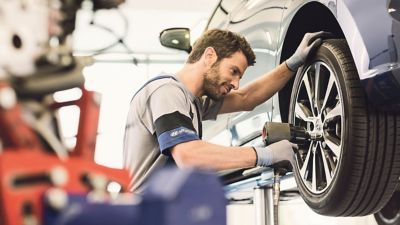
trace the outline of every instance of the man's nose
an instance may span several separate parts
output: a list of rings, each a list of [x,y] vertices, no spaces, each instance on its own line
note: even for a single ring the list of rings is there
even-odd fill
[[[230,84],[231,84],[232,89],[237,90],[239,87],[239,83],[240,79],[238,78],[236,78],[232,80]]]

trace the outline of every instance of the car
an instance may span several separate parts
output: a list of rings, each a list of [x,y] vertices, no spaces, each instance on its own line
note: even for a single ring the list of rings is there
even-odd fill
[[[388,203],[378,212],[374,214],[375,219],[378,225],[399,225],[400,223],[400,190],[397,190],[392,196]]]
[[[321,31],[331,32],[332,36],[324,41],[316,52],[310,56],[294,77],[276,94],[270,99],[250,112],[241,112],[219,116],[216,122],[207,122],[204,126],[204,139],[222,144],[234,146],[244,145],[260,139],[262,127],[265,121],[288,122],[301,127],[316,135],[296,152],[296,165],[293,171],[299,191],[307,205],[319,214],[333,216],[362,216],[378,212],[390,199],[399,182],[400,166],[400,2],[396,0],[263,0],[221,0],[210,18],[206,30],[215,28],[226,29],[237,32],[246,37],[255,53],[257,62],[254,66],[248,68],[241,82],[242,85],[273,69],[291,56],[306,33]],[[165,30],[160,36],[160,41],[165,46],[190,52],[187,29],[177,28]]]

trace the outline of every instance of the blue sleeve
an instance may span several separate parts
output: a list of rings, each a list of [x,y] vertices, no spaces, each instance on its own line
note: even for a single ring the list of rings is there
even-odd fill
[[[199,137],[194,128],[192,122],[190,118],[182,114],[177,111],[164,115],[158,118],[155,122],[156,133],[162,155],[163,154],[170,156],[170,148],[180,143],[182,143],[195,140],[199,140]]]

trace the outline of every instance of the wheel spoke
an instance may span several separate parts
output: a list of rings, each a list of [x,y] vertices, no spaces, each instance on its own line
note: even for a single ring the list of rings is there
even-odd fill
[[[321,109],[321,112],[326,107],[329,96],[331,95],[332,89],[335,83],[335,79],[334,79],[333,75],[329,75],[329,79],[325,95]]]
[[[323,148],[323,150],[325,154],[325,156],[327,160],[327,162],[330,167],[331,173],[333,177],[334,172],[336,169],[336,165],[333,154],[330,154],[329,149],[329,148]]]
[[[338,102],[336,106],[330,111],[327,114],[325,118],[325,121],[328,121],[334,118],[335,117],[341,116],[342,112],[342,106],[340,102]]]
[[[315,66],[315,84],[314,88],[315,94],[314,93],[315,99],[313,100],[315,100],[314,104],[315,104],[317,110],[317,114],[319,115],[321,111],[320,102],[320,73],[321,69],[320,67],[320,63],[316,63]]]
[[[304,75],[303,80],[303,82],[305,86],[307,94],[308,99],[310,104],[311,110],[314,116],[316,116],[316,115],[314,111],[314,105],[313,96],[314,98],[313,94],[309,79],[308,74],[308,72],[307,71]]]
[[[296,116],[304,121],[313,121],[309,118],[313,116],[312,115],[311,111],[302,103],[297,102],[295,106],[295,114]]]
[[[335,155],[339,160],[340,155],[340,151],[341,147],[340,140],[328,134],[324,135],[325,142],[329,148]]]
[[[324,170],[327,183],[328,185],[332,180],[331,172],[328,165],[327,157],[329,157],[327,153],[325,153],[321,145],[320,144],[321,155],[323,163]]]
[[[312,171],[312,189],[315,193],[317,190],[317,180],[316,175],[317,171],[316,164],[316,160],[315,147],[313,147],[312,153],[313,151]]]
[[[302,165],[302,168],[300,170],[301,177],[304,179],[306,179],[306,175],[307,169],[312,151],[313,142],[311,142],[305,159]]]

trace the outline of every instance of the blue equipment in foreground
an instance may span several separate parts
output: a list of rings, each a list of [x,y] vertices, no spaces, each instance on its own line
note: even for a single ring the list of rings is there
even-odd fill
[[[173,167],[158,170],[149,180],[147,188],[141,197],[130,195],[130,198],[125,196],[123,201],[95,202],[90,201],[87,196],[68,195],[68,205],[61,210],[54,210],[45,200],[44,216],[46,225],[86,225],[90,224],[103,225],[107,224],[118,225],[226,225],[226,207],[227,201],[224,196],[224,192],[223,187],[217,175],[208,171],[202,171],[191,169],[183,170]]]

